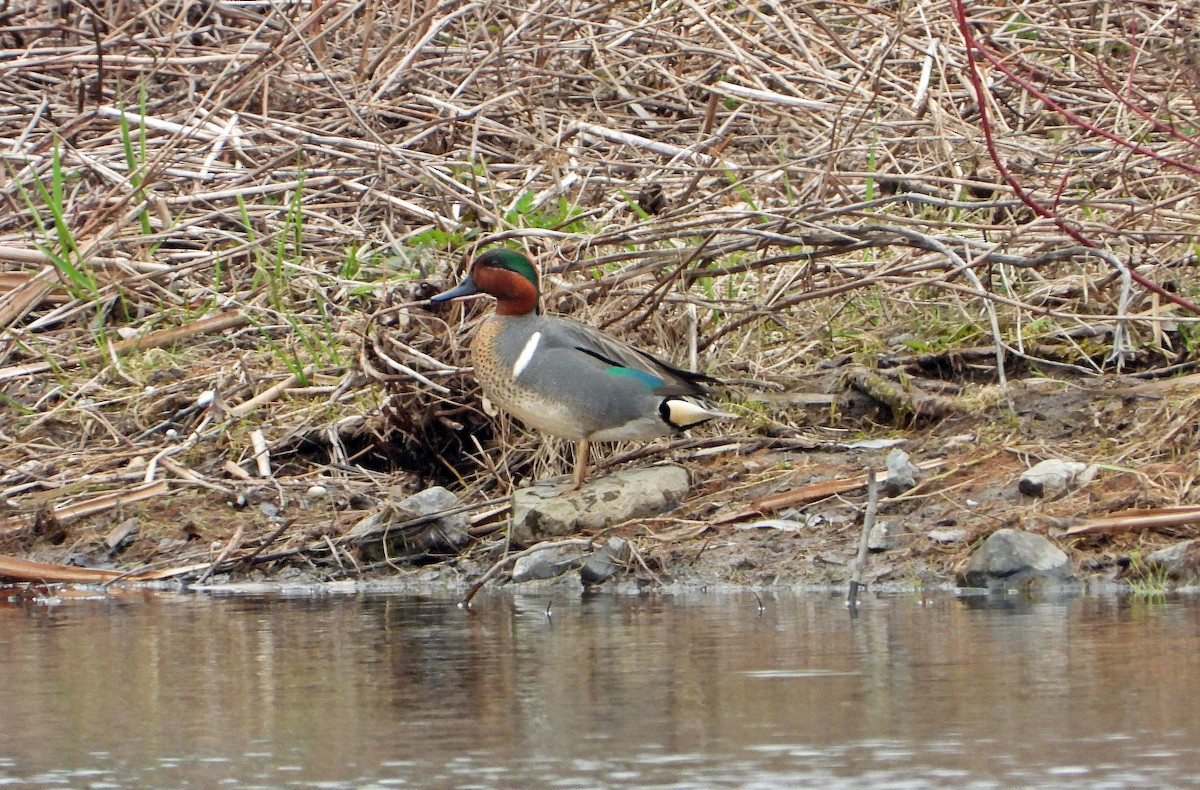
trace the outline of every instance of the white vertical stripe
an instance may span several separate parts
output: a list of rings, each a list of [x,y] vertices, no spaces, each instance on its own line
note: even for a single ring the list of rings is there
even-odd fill
[[[531,361],[540,342],[542,336],[540,331],[533,333],[528,340],[519,355],[513,367],[512,374],[514,379],[518,378]]]

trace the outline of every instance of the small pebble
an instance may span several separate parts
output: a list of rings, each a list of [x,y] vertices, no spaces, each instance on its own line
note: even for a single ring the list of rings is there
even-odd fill
[[[1018,486],[1019,491],[1026,496],[1039,497],[1063,490],[1074,484],[1085,485],[1090,481],[1094,471],[1087,475],[1088,466],[1084,463],[1055,459],[1048,459],[1040,462],[1024,472],[1019,479]]]
[[[958,529],[935,529],[927,532],[927,537],[932,541],[938,543],[946,544],[964,541],[967,535],[966,530]]]
[[[899,547],[900,543],[899,535],[901,530],[897,527],[885,522],[877,522],[873,527],[868,539],[868,550],[875,552],[881,552],[895,549]]]
[[[883,483],[883,488],[888,495],[895,496],[914,487],[920,475],[920,470],[911,463],[909,455],[899,448],[893,448],[886,456],[887,477]]]

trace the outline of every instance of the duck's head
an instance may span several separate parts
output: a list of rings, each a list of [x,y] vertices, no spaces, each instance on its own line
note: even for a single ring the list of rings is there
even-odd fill
[[[437,303],[461,297],[484,293],[495,297],[497,301],[496,312],[500,315],[518,316],[538,312],[539,282],[537,271],[529,259],[521,253],[510,249],[492,249],[476,257],[466,278],[452,289],[431,297],[430,301]]]

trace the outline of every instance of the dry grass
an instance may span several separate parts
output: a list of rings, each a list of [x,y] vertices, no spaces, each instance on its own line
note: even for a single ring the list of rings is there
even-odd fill
[[[0,194],[0,491],[15,517],[67,500],[66,484],[93,491],[157,479],[230,497],[260,474],[250,435],[263,431],[280,497],[335,479],[349,491],[374,490],[403,470],[415,485],[454,479],[473,496],[562,468],[558,450],[481,413],[462,349],[471,317],[418,306],[482,244],[520,245],[543,265],[549,309],[572,314],[686,363],[692,345],[701,368],[736,385],[729,395],[748,415],[735,438],[753,447],[796,436],[813,415],[787,396],[813,385],[825,361],[864,363],[898,380],[939,379],[950,391],[1027,375],[1098,376],[1119,368],[1153,376],[1194,366],[1198,167],[1196,8],[1174,3],[1079,2],[968,6],[971,60],[953,3],[616,2],[310,2],[86,0],[51,4],[14,0],[0,7]],[[834,429],[862,425],[835,410],[825,418]],[[1139,443],[1139,462],[1157,457]]]

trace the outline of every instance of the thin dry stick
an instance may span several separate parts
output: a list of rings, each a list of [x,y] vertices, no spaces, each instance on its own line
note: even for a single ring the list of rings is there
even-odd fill
[[[219,555],[199,577],[196,581],[197,584],[203,583],[206,579],[210,577],[213,573],[229,555],[233,551],[240,545],[244,532],[245,524],[244,520],[239,520],[234,534],[224,547]]]
[[[165,495],[169,490],[168,484],[163,480],[103,494],[71,504],[56,505],[49,509],[49,514],[60,522],[66,522],[107,511],[127,504]],[[29,514],[8,517],[0,521],[0,535],[13,531],[27,529],[35,524],[36,516]]]
[[[0,382],[13,378],[44,373],[56,368],[70,368],[84,365],[91,366],[105,361],[109,354],[125,354],[133,351],[168,347],[185,339],[201,335],[217,333],[247,325],[250,319],[238,312],[228,312],[183,326],[149,333],[145,335],[113,343],[105,350],[77,356],[57,359],[52,362],[37,363],[0,368]]]
[[[853,614],[857,611],[858,601],[858,592],[862,584],[862,577],[868,559],[870,536],[875,524],[875,519],[878,502],[878,488],[874,468],[866,469],[867,503],[864,513],[863,525],[856,558],[854,563],[847,594],[847,605]]]
[[[252,398],[236,406],[230,407],[228,411],[229,415],[236,418],[242,417],[277,399],[285,392],[299,383],[301,377],[294,373],[277,382]],[[312,377],[314,370],[311,366],[302,371],[304,376],[307,380]]]

